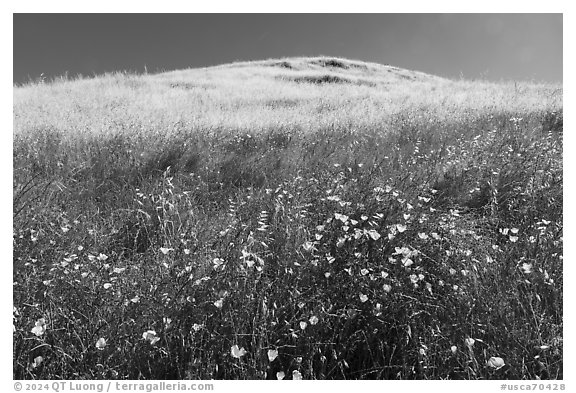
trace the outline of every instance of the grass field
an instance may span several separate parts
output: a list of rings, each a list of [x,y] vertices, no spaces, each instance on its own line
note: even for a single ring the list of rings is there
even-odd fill
[[[13,378],[17,379],[561,379],[563,375],[563,253],[562,86],[536,83],[451,80],[373,63],[320,57],[270,60],[148,75],[117,73],[86,79],[38,81],[14,88]]]

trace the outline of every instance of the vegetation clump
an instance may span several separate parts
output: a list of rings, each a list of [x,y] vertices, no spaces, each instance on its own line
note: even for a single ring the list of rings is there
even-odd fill
[[[563,242],[562,99],[557,86],[527,84],[518,91],[513,84],[446,80],[423,75],[411,81],[399,81],[386,67],[343,67],[328,60],[322,64],[375,84],[358,86],[341,76],[315,82],[299,74],[312,59],[290,59],[291,75],[307,83],[287,83],[283,68],[259,63],[142,76],[123,74],[21,86],[14,90],[13,377],[23,379],[563,379]],[[180,84],[185,80],[208,80],[214,88],[196,89]],[[386,91],[376,87],[389,82]]]

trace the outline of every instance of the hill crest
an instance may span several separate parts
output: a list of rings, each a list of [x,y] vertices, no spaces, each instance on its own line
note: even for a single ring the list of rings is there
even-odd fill
[[[291,57],[249,61],[242,61],[201,68],[193,68],[163,72],[154,76],[161,78],[169,78],[173,76],[181,76],[185,74],[202,73],[216,73],[252,70],[255,75],[264,74],[286,81],[301,83],[324,84],[328,83],[337,84],[351,84],[371,86],[376,86],[383,82],[408,81],[433,82],[448,81],[444,78],[425,73],[382,64],[329,56],[319,56],[315,57]]]

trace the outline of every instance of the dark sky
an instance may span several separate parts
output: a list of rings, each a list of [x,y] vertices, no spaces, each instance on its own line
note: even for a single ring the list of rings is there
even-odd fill
[[[508,79],[562,82],[562,41],[563,25],[562,14],[14,14],[14,82],[19,83],[37,77],[42,73],[49,77],[66,73],[88,75],[118,70],[144,71],[145,65],[149,72],[215,65],[240,60],[252,60],[292,56],[328,55],[377,62],[448,77],[483,78],[493,80]]]

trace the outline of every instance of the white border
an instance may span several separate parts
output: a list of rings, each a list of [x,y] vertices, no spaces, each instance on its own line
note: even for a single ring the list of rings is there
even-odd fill
[[[532,1],[528,2],[493,0],[479,2],[447,1],[375,2],[371,0],[335,1],[292,0],[283,2],[237,1],[223,1],[186,4],[176,1],[130,1],[106,0],[90,2],[34,0],[15,2],[3,5],[0,20],[2,48],[6,52],[13,53],[13,38],[12,13],[88,13],[92,12],[111,13],[213,13],[411,13],[461,12],[466,13],[522,13],[526,12],[549,13],[564,13],[564,70],[574,70],[573,52],[566,37],[574,37],[574,20],[570,1]],[[0,228],[0,248],[9,254],[2,262],[2,292],[1,313],[4,323],[0,324],[1,337],[10,343],[1,354],[1,386],[12,392],[12,336],[10,320],[12,297],[12,255],[12,204],[9,185],[12,181],[12,61],[6,59],[0,63],[3,77],[2,102],[2,127],[1,182],[5,187],[2,196],[2,224]],[[571,356],[574,351],[574,341],[569,333],[574,331],[574,310],[570,301],[574,295],[574,285],[570,282],[574,277],[574,242],[576,235],[574,228],[575,208],[571,204],[574,193],[575,154],[571,154],[576,137],[572,131],[575,77],[569,72],[565,72],[564,77],[565,137],[565,155],[564,208],[565,224],[564,277],[565,283],[564,328],[564,381],[556,381],[566,384],[566,391],[576,391],[576,379],[572,373],[574,362]],[[326,389],[361,389],[398,391],[409,389],[429,391],[480,392],[498,391],[500,383],[496,381],[329,381],[317,382],[301,381],[296,388],[292,383],[220,381],[214,381],[217,388],[216,392],[235,391],[246,388],[256,391],[294,391]]]

